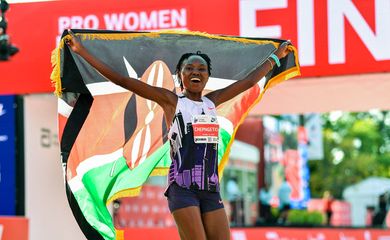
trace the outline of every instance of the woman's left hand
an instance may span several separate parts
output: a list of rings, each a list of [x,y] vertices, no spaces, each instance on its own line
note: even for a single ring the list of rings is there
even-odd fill
[[[83,45],[81,43],[77,36],[69,29],[67,30],[70,37],[65,42],[71,49],[74,52],[78,54],[79,54],[86,50],[85,49]]]
[[[291,42],[290,41],[286,41],[282,43],[281,43],[275,53],[276,56],[280,59],[285,57],[290,51],[289,47],[287,46],[291,45]]]

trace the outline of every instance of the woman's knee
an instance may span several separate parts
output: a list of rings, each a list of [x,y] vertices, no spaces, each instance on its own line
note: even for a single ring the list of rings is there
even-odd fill
[[[220,209],[202,214],[202,216],[205,232],[206,230],[207,239],[218,240],[226,240],[230,239],[230,231],[228,219],[226,213],[224,209]]]
[[[186,207],[188,208],[179,209],[175,211],[172,213],[179,231],[180,236],[182,240],[206,240],[206,235],[199,209],[198,207]]]

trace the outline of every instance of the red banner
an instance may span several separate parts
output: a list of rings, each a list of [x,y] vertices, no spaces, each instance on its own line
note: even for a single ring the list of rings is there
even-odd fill
[[[0,240],[28,240],[28,221],[26,218],[18,217],[0,217]]]
[[[0,62],[0,94],[36,93],[53,91],[49,78],[51,72],[50,55],[64,29],[71,28],[103,29],[132,31],[139,30],[147,31],[161,29],[186,29],[224,35],[239,35],[247,37],[269,37],[289,39],[298,47],[303,77],[390,71],[390,48],[386,47],[390,39],[390,4],[388,0],[378,0],[374,1],[358,0],[339,1],[289,0],[270,1],[264,0],[216,0],[212,1],[202,0],[196,1],[169,0],[156,2],[152,0],[136,1],[100,1],[84,0],[80,5],[80,1],[69,0],[31,3],[11,4],[6,16],[8,23],[7,33],[11,38],[11,42],[21,50],[7,62]]]
[[[235,229],[231,229],[231,240],[256,240],[260,239],[267,240],[348,240],[385,240],[390,239],[390,232],[386,230],[358,229],[332,229],[320,228],[316,229],[310,228],[255,228]],[[150,240],[167,239],[176,240],[180,240],[176,228],[155,228],[151,229],[141,228],[133,228],[131,229],[125,229],[125,239]]]
[[[344,201],[334,200],[330,205],[332,213],[332,214],[330,221],[330,225],[332,226],[345,227],[351,226],[351,206],[348,202]],[[324,215],[326,214],[327,206],[326,207],[327,202],[323,199],[310,199],[307,206],[307,210],[310,211],[319,211],[323,213]],[[367,226],[371,226],[371,222],[370,224],[366,225]]]

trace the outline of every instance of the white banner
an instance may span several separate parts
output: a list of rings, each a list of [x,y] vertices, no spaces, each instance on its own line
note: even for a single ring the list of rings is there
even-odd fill
[[[305,117],[305,128],[307,132],[309,142],[308,143],[308,159],[311,160],[323,160],[324,156],[323,144],[323,140],[322,127],[321,118],[320,114],[314,113],[312,114],[306,114]]]
[[[59,240],[80,240],[85,239],[73,216],[67,201],[64,184],[62,168],[60,161],[59,146],[57,136],[57,98],[51,94],[44,95],[29,95],[24,97],[25,164],[25,191],[26,217],[29,218],[29,240],[50,240],[54,239]]]

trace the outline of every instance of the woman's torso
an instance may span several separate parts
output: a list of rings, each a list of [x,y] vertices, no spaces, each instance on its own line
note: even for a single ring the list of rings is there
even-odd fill
[[[171,148],[170,152],[172,163],[170,167],[168,181],[170,185],[174,181],[180,186],[184,188],[217,192],[219,191],[218,167],[218,141],[214,136],[218,137],[218,126],[215,106],[213,102],[206,97],[202,97],[202,102],[193,101],[179,94],[174,118],[171,125],[168,136]]]

